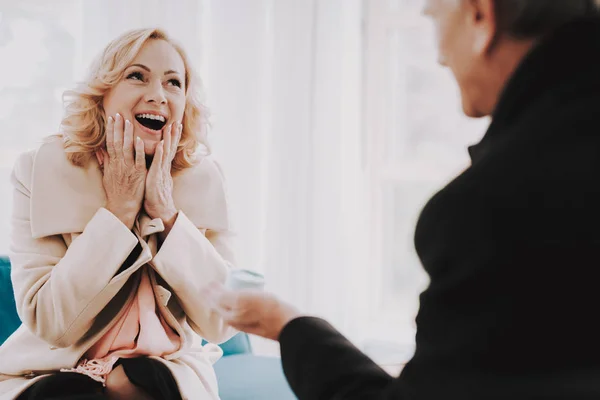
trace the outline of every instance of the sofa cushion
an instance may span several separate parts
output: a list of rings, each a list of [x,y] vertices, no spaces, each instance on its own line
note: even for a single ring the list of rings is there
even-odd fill
[[[263,400],[267,399],[286,400],[293,400],[297,398],[290,389],[282,370],[280,358],[259,356],[248,354],[242,354],[221,358],[214,366],[219,385],[219,393],[222,400]]]
[[[10,263],[7,257],[0,257],[0,345],[18,328],[21,323],[16,310],[14,296],[10,274]]]
[[[244,333],[238,333],[228,341],[220,344],[223,351],[223,356],[228,356],[230,355],[252,353],[252,350],[248,335]],[[203,344],[206,344],[206,341],[203,341]]]

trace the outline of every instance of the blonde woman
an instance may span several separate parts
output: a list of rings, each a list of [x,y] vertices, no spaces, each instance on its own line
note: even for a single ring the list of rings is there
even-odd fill
[[[197,155],[198,146],[205,146],[204,111],[196,96],[198,83],[184,51],[161,30],[151,29],[128,32],[110,43],[93,66],[85,84],[70,93],[61,134],[50,139],[35,151],[24,153],[17,161],[13,172],[14,196],[11,249],[12,277],[18,312],[24,324],[0,347],[0,399],[22,399],[218,399],[218,389],[212,365],[222,354],[217,345],[198,346],[201,337],[213,343],[228,340],[234,333],[217,314],[209,310],[197,294],[211,280],[223,281],[233,261],[229,218],[221,170],[209,155]]]

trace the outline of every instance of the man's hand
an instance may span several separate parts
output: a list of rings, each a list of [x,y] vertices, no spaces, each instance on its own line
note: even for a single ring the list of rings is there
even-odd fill
[[[210,307],[220,314],[224,321],[236,329],[266,338],[277,341],[283,328],[292,320],[300,316],[300,312],[294,307],[278,299],[274,295],[260,291],[250,290],[232,291],[227,289],[221,284],[216,283],[208,286],[202,293]]]

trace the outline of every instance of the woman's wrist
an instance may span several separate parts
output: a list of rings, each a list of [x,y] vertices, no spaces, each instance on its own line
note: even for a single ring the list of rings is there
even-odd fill
[[[104,207],[121,221],[121,222],[131,230],[134,226],[137,215],[137,212],[121,207],[116,207],[108,204]]]
[[[164,226],[164,230],[158,234],[162,242],[164,241],[170,232],[177,218],[178,212],[175,208],[169,208],[169,209],[158,211],[148,215],[153,219],[158,218],[162,220]]]
[[[173,223],[177,216],[178,211],[174,208],[168,208],[170,209],[152,210],[146,210],[148,216],[152,219],[157,219],[157,218],[162,220],[165,225],[170,222]]]

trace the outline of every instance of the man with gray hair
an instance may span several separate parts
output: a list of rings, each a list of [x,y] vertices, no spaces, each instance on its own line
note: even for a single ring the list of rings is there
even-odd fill
[[[300,315],[296,309],[268,294],[230,291],[216,284],[205,294],[233,327],[279,341],[284,371],[292,389],[300,399],[513,400],[548,399],[583,400],[600,399],[600,326],[596,321],[600,307],[600,59],[600,22],[594,0],[426,0],[425,14],[433,20],[438,40],[439,62],[451,70],[460,89],[464,113],[472,117],[491,116],[492,123],[481,141],[469,149],[472,165],[440,191],[425,205],[416,227],[415,246],[424,267],[430,276],[430,285],[422,295],[417,323],[416,353],[397,379],[390,377],[324,320]]]

